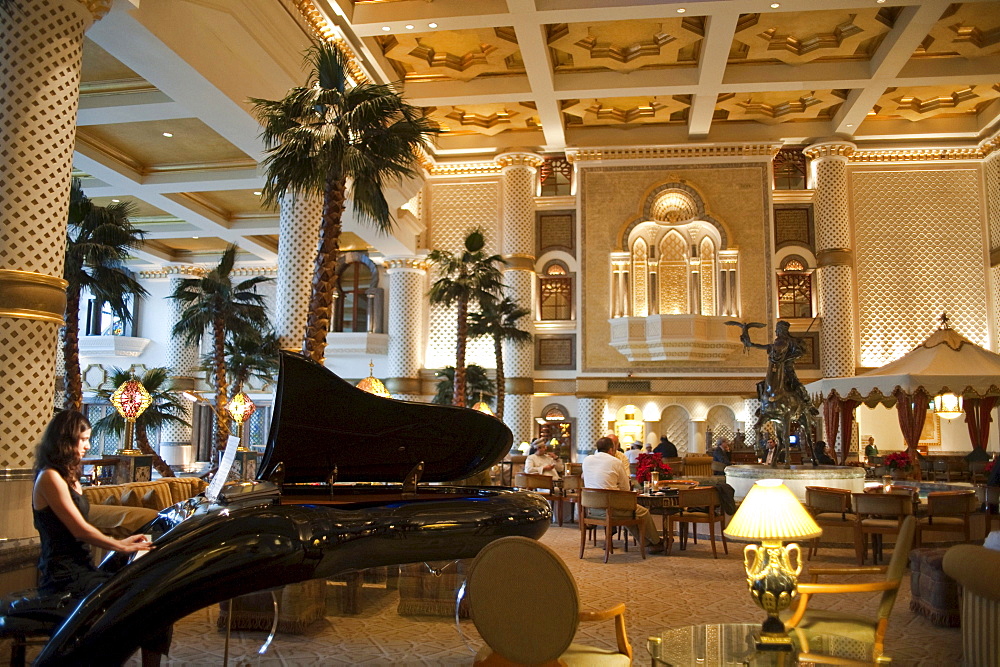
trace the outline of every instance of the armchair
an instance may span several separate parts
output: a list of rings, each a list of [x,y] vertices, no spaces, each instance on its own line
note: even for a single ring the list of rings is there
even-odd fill
[[[969,541],[971,537],[970,516],[979,504],[973,490],[963,491],[930,492],[927,497],[927,515],[920,518],[917,527],[917,546],[921,546],[924,534],[932,532],[963,532],[963,541]]]
[[[625,604],[618,604],[606,610],[594,612],[581,611],[578,593],[573,576],[559,556],[551,548],[525,537],[504,537],[483,548],[473,562],[466,587],[473,624],[487,645],[475,656],[474,665],[510,667],[514,665],[631,665],[632,653],[625,627]],[[612,651],[573,643],[579,621],[614,620],[617,651]],[[532,577],[511,577],[511,571],[532,572]]]
[[[810,568],[809,573],[814,583],[799,582],[798,586],[799,598],[793,608],[783,614],[786,628],[796,631],[803,651],[808,653],[810,640],[815,643],[821,637],[835,636],[841,639],[856,639],[858,646],[871,645],[872,655],[859,657],[870,662],[878,661],[883,655],[886,629],[906,567],[916,528],[914,518],[908,515],[902,523],[891,559],[888,566],[841,568]],[[849,613],[809,608],[813,596],[829,593],[868,593],[882,591],[876,619]],[[822,584],[814,582],[821,575],[884,574],[885,580],[865,583],[841,584]]]
[[[806,506],[816,522],[821,528],[830,527],[854,527],[857,518],[851,511],[851,491],[844,489],[829,487],[806,486]],[[808,558],[811,559],[818,549],[819,537],[813,539],[809,551]]]
[[[964,665],[994,665],[1000,652],[1000,579],[995,575],[1000,567],[1000,552],[975,545],[957,545],[947,550],[942,564],[946,574],[958,581],[963,590],[961,605],[962,651]]]

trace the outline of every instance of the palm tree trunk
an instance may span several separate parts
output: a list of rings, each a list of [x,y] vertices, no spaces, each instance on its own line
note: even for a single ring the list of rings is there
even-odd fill
[[[79,354],[79,317],[80,287],[71,280],[67,290],[67,299],[66,303],[64,337],[63,343],[65,395],[65,408],[80,411],[82,407],[82,383]]]
[[[135,437],[138,448],[142,453],[153,457],[153,467],[159,472],[162,477],[174,477],[175,475],[173,471],[153,449],[149,443],[145,426],[137,423],[135,425]]]
[[[494,335],[493,337],[496,367],[496,417],[502,420],[504,411],[505,395],[505,379],[502,346],[502,340],[500,335]]]
[[[229,433],[228,414],[226,410],[227,398],[227,391],[225,357],[225,331],[224,322],[221,316],[217,316],[213,324],[213,361],[216,390],[215,410],[216,416],[215,450],[220,453],[225,449]]]
[[[314,267],[314,273],[303,352],[316,362],[322,364],[324,360],[327,335],[329,331],[333,314],[333,298],[336,282],[336,271],[343,214],[345,203],[346,179],[340,175],[331,177],[328,181],[325,194],[319,246]]]
[[[454,377],[454,384],[453,405],[462,407],[466,407],[466,350],[468,335],[468,298],[458,298],[457,303],[457,322],[456,361]]]

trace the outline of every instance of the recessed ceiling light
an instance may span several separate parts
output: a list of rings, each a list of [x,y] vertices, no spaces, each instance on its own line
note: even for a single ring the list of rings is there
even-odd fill
[[[438,27],[438,24],[434,22],[428,24],[428,27],[433,29]]]
[[[679,8],[675,11],[678,13],[685,13],[687,9],[683,8]]]
[[[408,30],[413,30],[414,28],[415,27],[411,24],[407,25],[404,27]]]
[[[851,128],[855,126],[852,124],[846,124],[846,127]]]
[[[771,3],[770,6],[771,8],[776,9],[780,7],[780,3],[774,2],[776,3]]]
[[[884,0],[876,0],[876,3],[881,4],[882,4],[886,1]]]
[[[262,195],[262,191],[254,191],[253,194],[257,196],[261,196]]]
[[[198,236],[193,236],[192,239],[200,239],[200,237]]]
[[[111,202],[114,203],[120,203],[120,199],[111,199]]]
[[[382,26],[382,30],[386,32],[388,32],[392,29],[388,26]]]
[[[174,136],[173,133],[169,132],[164,132],[163,131],[162,136],[169,138],[170,138]]]

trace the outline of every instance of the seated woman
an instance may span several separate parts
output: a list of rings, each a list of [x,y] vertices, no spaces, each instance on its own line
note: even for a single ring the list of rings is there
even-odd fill
[[[68,409],[57,414],[48,425],[36,450],[35,477],[32,500],[34,526],[39,532],[41,545],[39,591],[43,595],[68,593],[75,598],[82,598],[112,575],[93,566],[90,545],[125,553],[150,550],[152,544],[142,535],[134,535],[121,540],[104,535],[88,522],[89,503],[83,495],[79,480],[83,457],[89,449],[91,425],[83,414]],[[168,653],[170,632],[143,648],[143,664],[159,664],[159,654]]]

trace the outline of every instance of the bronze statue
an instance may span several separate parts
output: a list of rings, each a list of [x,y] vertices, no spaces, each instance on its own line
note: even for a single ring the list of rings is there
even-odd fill
[[[817,411],[812,405],[807,391],[798,378],[794,367],[795,361],[804,355],[806,351],[800,339],[790,335],[790,324],[784,320],[777,322],[775,340],[770,344],[758,344],[751,341],[749,331],[751,327],[765,327],[759,323],[726,323],[741,326],[742,332],[740,339],[744,346],[766,350],[768,355],[768,369],[764,380],[757,383],[758,395],[761,404],[759,417],[754,430],[759,433],[762,426],[769,421],[773,423],[779,449],[770,462],[774,468],[780,459],[788,462],[789,438],[792,422],[798,423],[804,451],[813,452],[813,421]]]

